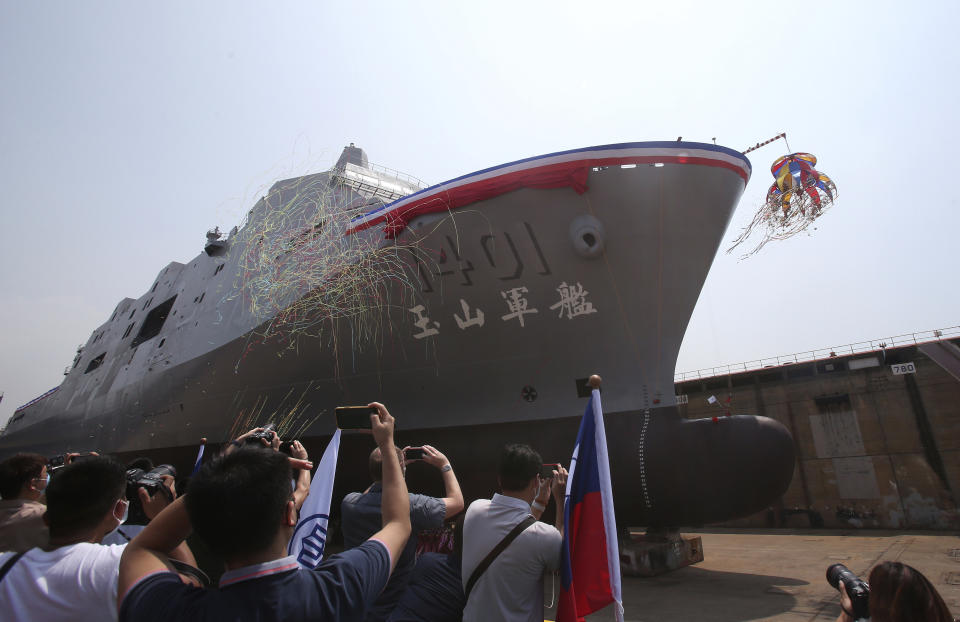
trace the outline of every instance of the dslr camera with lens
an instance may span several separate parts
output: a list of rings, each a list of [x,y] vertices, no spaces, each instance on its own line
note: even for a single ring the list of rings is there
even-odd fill
[[[826,573],[827,582],[835,589],[840,590],[839,584],[842,583],[852,604],[852,612],[847,612],[856,620],[865,620],[870,617],[869,608],[869,585],[848,569],[845,565],[837,563],[828,567]]]
[[[174,500],[169,490],[164,484],[163,476],[168,475],[176,477],[176,470],[172,465],[164,464],[156,467],[148,472],[139,468],[133,468],[126,471],[127,483],[126,495],[129,502],[129,511],[127,524],[146,525],[150,520],[145,513],[138,492],[138,488],[144,488],[150,497],[161,491],[167,495],[170,501]]]

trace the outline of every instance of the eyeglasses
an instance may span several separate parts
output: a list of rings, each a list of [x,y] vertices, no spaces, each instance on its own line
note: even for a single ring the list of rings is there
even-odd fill
[[[46,488],[49,483],[50,479],[50,475],[48,472],[44,477],[40,477],[32,478],[32,481],[37,484],[37,488],[41,490]]]

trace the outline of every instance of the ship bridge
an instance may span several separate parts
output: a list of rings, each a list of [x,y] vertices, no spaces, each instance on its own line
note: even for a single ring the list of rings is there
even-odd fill
[[[395,170],[369,163],[367,156],[362,149],[351,143],[345,147],[332,172],[340,182],[371,199],[378,199],[388,202],[394,201],[426,188],[428,184],[417,178]]]

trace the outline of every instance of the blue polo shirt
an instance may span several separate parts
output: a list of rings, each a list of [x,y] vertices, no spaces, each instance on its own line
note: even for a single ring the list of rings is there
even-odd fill
[[[442,527],[447,507],[443,500],[419,494],[409,494],[412,533],[398,560],[388,584],[366,617],[366,622],[381,622],[387,618],[405,590],[416,561],[417,532]],[[341,506],[342,526],[345,547],[356,547],[382,528],[381,504],[382,500],[382,484],[376,481],[366,493],[349,493],[344,499]]]
[[[123,598],[119,613],[119,621],[139,622],[181,620],[214,621],[254,621],[361,620],[389,580],[390,572],[390,555],[385,545],[375,540],[370,540],[358,547],[326,559],[314,570],[301,569],[292,556],[257,565],[231,570],[222,575],[218,589],[203,589],[184,584],[177,574],[164,571],[148,575],[135,584]]]

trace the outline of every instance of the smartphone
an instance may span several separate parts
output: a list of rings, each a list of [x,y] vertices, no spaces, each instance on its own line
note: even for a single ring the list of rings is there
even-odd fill
[[[412,447],[405,450],[404,456],[406,460],[423,460],[425,454],[423,447]]]
[[[558,463],[554,463],[550,464],[543,464],[540,473],[541,479],[551,479],[554,478],[553,471],[559,471],[561,465]]]
[[[367,406],[344,406],[335,408],[337,427],[342,430],[372,429],[370,415],[378,413],[376,408]]]

